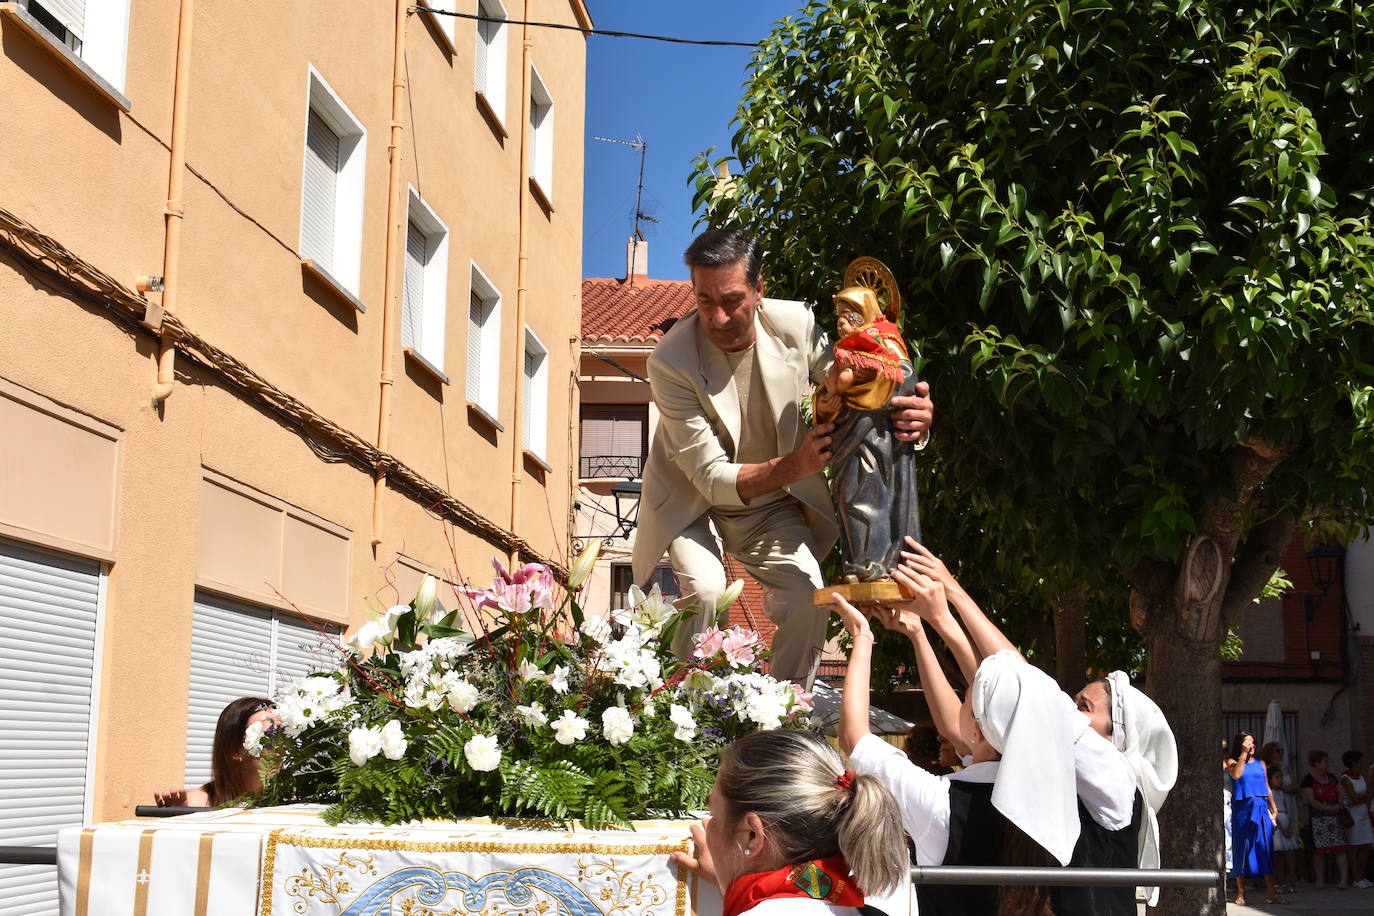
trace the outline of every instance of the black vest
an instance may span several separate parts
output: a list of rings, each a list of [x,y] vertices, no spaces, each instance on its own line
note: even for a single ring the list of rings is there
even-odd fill
[[[950,821],[947,851],[941,865],[992,866],[1001,864],[1000,847],[1006,820],[991,804],[993,784],[949,780]],[[938,885],[919,885],[916,889],[920,916],[996,916],[998,902],[998,886]]]
[[[1096,822],[1080,800],[1078,807],[1081,830],[1079,839],[1073,851],[1070,866],[1101,868],[1138,868],[1137,844],[1142,815],[1142,797],[1138,791],[1135,795],[1130,825],[1118,830],[1109,830]],[[1055,889],[1055,911],[1062,916],[1136,916],[1135,886],[1122,887],[1061,887]]]

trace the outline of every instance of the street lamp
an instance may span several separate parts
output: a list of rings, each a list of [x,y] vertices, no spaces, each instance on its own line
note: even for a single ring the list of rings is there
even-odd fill
[[[1320,597],[1308,594],[1305,601],[1306,616],[1309,621],[1313,618],[1316,608],[1327,596],[1339,579],[1341,567],[1345,552],[1342,548],[1328,544],[1319,544],[1306,554],[1311,579],[1321,591]]]
[[[641,494],[641,483],[636,480],[615,482],[611,487],[611,494],[615,500],[617,529],[616,536],[626,540],[636,526],[639,502]],[[628,505],[622,507],[622,499]]]

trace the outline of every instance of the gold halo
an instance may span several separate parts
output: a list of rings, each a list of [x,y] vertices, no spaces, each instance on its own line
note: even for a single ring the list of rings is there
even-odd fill
[[[873,290],[886,316],[895,320],[900,318],[901,298],[893,273],[880,261],[870,256],[862,256],[852,261],[847,267],[844,274],[844,287],[860,286]]]

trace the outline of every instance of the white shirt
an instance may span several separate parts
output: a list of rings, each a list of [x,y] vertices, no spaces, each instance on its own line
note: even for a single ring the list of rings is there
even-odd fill
[[[945,858],[950,832],[950,782],[954,780],[986,784],[994,781],[999,765],[997,761],[977,763],[949,776],[937,776],[911,762],[904,752],[875,735],[869,733],[859,741],[850,755],[850,764],[855,772],[874,776],[888,788],[897,802],[904,827],[915,845],[918,864],[924,866],[940,865]]]
[[[1077,795],[1095,822],[1109,830],[1118,830],[1128,826],[1131,822],[1137,785],[1136,775],[1125,755],[1118,750],[1112,742],[1091,728],[1091,720],[1085,713],[1075,712],[1074,734],[1075,738],[1074,754]]]

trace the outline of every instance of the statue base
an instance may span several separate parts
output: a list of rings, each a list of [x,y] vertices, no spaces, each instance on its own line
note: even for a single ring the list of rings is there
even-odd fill
[[[815,590],[813,594],[813,604],[818,607],[833,604],[831,594],[836,593],[852,604],[857,605],[888,601],[908,600],[912,597],[894,580],[887,578],[869,581],[843,582]]]

